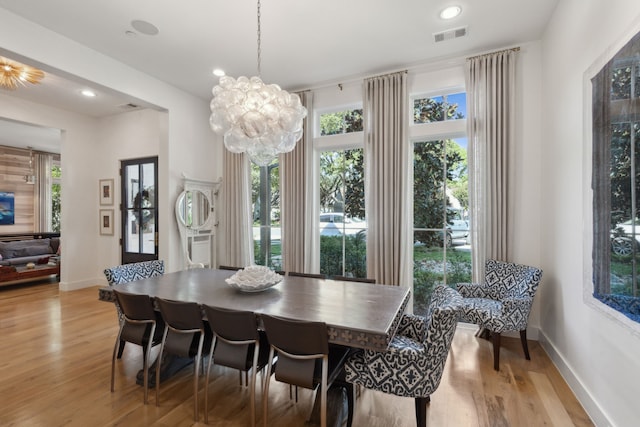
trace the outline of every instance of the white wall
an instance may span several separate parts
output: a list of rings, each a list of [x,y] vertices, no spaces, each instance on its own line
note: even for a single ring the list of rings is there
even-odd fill
[[[160,258],[165,260],[167,271],[181,269],[183,264],[173,207],[181,185],[181,172],[198,179],[217,180],[221,175],[221,155],[222,145],[210,130],[208,123],[209,110],[207,102],[150,77],[101,54],[4,10],[0,9],[0,39],[4,49],[61,71],[149,102],[167,113],[158,116],[155,125],[154,149],[159,157],[159,202]],[[102,283],[106,283],[102,271],[103,264],[118,262],[118,238],[107,241],[97,231],[97,183],[100,178],[118,177],[119,160],[134,157],[143,150],[138,141],[131,141],[127,144],[120,144],[117,128],[108,130],[110,119],[103,121],[13,100],[9,100],[0,104],[0,116],[63,130],[63,140],[61,153],[63,165],[62,232],[64,245],[61,289],[70,289]],[[124,119],[120,124],[127,128],[142,129]],[[109,151],[111,147],[122,151]]]
[[[587,70],[615,45],[626,34],[640,31],[640,3],[636,0],[561,0],[545,33],[542,44],[543,82],[542,135],[541,144],[543,173],[541,181],[543,198],[540,207],[542,241],[541,252],[545,281],[540,293],[541,341],[597,425],[638,426],[638,398],[640,392],[640,325],[626,327],[602,305],[591,299],[591,190],[591,157],[587,121],[591,100],[585,93]],[[585,299],[582,290],[587,290]]]

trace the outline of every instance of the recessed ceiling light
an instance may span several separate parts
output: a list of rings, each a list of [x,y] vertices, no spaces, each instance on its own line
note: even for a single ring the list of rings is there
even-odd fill
[[[460,6],[451,6],[442,10],[439,15],[441,19],[443,19],[447,20],[452,19],[460,15],[461,11],[462,10]]]
[[[132,27],[139,32],[146,35],[156,35],[159,33],[159,29],[154,25],[146,21],[140,20],[132,20],[131,23]]]
[[[86,97],[96,97],[96,93],[91,90],[87,89],[85,89],[81,91],[81,94]]]
[[[221,77],[225,75],[226,74],[224,70],[217,68],[213,70],[213,74],[218,77]]]

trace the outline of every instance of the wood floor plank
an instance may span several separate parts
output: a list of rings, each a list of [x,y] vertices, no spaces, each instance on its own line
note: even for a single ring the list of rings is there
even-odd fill
[[[135,377],[142,364],[141,348],[128,344],[121,359],[116,364],[116,386],[114,394],[110,392],[110,360],[117,331],[117,317],[113,305],[99,301],[97,287],[61,293],[55,284],[45,283],[0,289],[0,379],[0,426],[28,427],[142,426],[170,427],[181,426],[204,426],[204,376],[198,397],[201,410],[197,422],[193,421],[192,368],[186,368],[161,385],[160,404],[156,406],[154,390],[150,390],[148,406],[143,404],[143,389],[136,384]],[[499,372],[494,371],[491,342],[475,336],[475,329],[463,325],[458,328],[439,388],[432,396],[427,411],[427,425],[442,427],[474,426],[483,427],[534,425],[572,425],[586,427],[593,425],[566,383],[537,342],[530,341],[531,361],[525,360],[518,339],[503,337]],[[210,385],[209,426],[234,427],[250,425],[248,388],[240,385],[236,371],[214,365]],[[356,403],[354,426],[381,427],[414,427],[415,421],[413,400],[364,389]],[[268,426],[297,427],[304,425],[311,409],[313,393],[300,388],[298,404],[289,398],[289,387],[270,378]],[[262,392],[257,391],[257,424],[262,425]],[[156,347],[152,353],[153,359],[158,352]]]

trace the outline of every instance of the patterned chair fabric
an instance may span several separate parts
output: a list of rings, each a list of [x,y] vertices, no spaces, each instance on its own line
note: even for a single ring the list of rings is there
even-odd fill
[[[416,415],[418,426],[426,425],[426,405],[431,395],[439,385],[455,331],[462,298],[456,290],[443,286],[437,286],[434,291],[425,317],[407,314],[403,315],[399,327],[386,352],[367,350],[360,351],[352,355],[348,360],[345,367],[347,381],[361,385],[367,388],[404,397],[415,397]]]
[[[526,359],[530,360],[526,340],[526,329],[534,297],[542,276],[542,270],[529,266],[493,260],[487,260],[485,264],[485,282],[481,284],[462,283],[457,285],[458,290],[464,299],[459,320],[463,322],[475,324],[490,332],[494,345],[494,368],[498,370],[500,334],[507,331],[519,331]]]
[[[104,273],[108,282],[109,286],[125,283],[152,277],[159,276],[164,274],[164,264],[163,260],[151,260],[153,261],[148,261],[121,265],[105,269]]]
[[[105,269],[104,273],[109,285],[110,286],[162,275],[164,274],[164,264],[163,260],[148,261],[121,265]],[[118,318],[120,325],[124,322],[124,315],[118,303],[115,302]],[[117,357],[120,358],[124,349],[125,341],[121,341]]]

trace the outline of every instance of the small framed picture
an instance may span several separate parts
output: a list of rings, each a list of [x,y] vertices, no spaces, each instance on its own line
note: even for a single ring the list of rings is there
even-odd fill
[[[104,209],[100,211],[100,235],[114,235],[114,209]]]
[[[100,201],[100,205],[107,205],[111,206],[114,202],[113,193],[114,179],[100,179],[99,182],[99,187],[100,195],[99,193]]]

